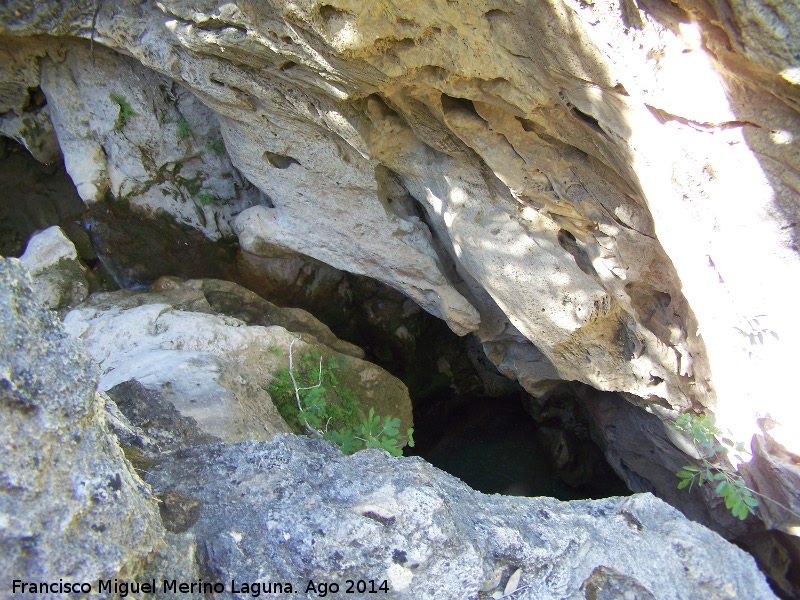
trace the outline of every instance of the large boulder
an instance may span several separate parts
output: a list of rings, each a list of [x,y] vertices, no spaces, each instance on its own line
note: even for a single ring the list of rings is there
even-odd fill
[[[334,375],[342,392],[345,388],[365,415],[373,407],[377,414],[399,417],[406,428],[413,424],[410,398],[404,385],[384,370],[362,359],[360,349],[335,337],[328,328],[303,310],[280,308],[237,285],[217,280],[191,280],[183,282],[175,278],[160,278],[149,292],[126,290],[95,294],[67,314],[63,322],[68,333],[81,340],[101,368],[98,389],[120,399],[131,395],[131,391],[113,390],[121,384],[135,380],[155,395],[122,404],[155,403],[168,412],[175,410],[195,423],[199,433],[227,442],[271,439],[275,433],[291,431],[273,403],[269,392],[278,373],[288,367],[289,349],[293,342],[294,373],[299,375],[301,361],[313,352],[325,359],[326,370],[331,360],[337,365]],[[316,378],[317,363],[304,367]]]
[[[194,538],[209,583],[221,583],[224,591],[214,597],[233,598],[255,591],[279,591],[275,583],[291,585],[294,593],[304,594],[313,581],[318,596],[332,592],[331,583],[341,586],[331,597],[345,597],[349,579],[356,597],[374,597],[362,586],[387,586],[389,598],[441,600],[501,596],[513,572],[522,571],[515,597],[534,600],[599,598],[608,599],[702,598],[706,600],[737,598],[765,599],[774,597],[751,557],[648,493],[590,501],[560,502],[551,498],[514,498],[482,495],[418,458],[392,458],[382,451],[368,450],[346,457],[328,443],[294,436],[279,436],[270,444],[250,442],[220,446],[201,446],[175,453],[144,476],[164,496],[173,498],[175,526]]]
[[[15,259],[0,259],[0,493],[0,590],[9,595],[13,579],[34,583],[63,581],[94,582],[98,579],[133,575],[151,552],[163,545],[163,530],[153,496],[126,461],[114,437],[106,427],[103,399],[96,393],[97,367],[86,351],[65,332],[53,312],[37,304],[29,276]]]

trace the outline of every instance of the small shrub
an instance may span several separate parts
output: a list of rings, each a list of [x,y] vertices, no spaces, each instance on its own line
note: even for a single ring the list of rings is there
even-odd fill
[[[222,139],[217,139],[207,143],[206,146],[207,149],[214,152],[218,156],[225,156],[226,152]]]
[[[339,446],[344,454],[350,454],[362,449],[375,447],[384,449],[394,456],[402,456],[402,438],[399,434],[400,419],[387,416],[382,420],[380,416],[374,414],[374,408],[370,408],[369,415],[363,418],[360,424],[355,427],[326,432],[323,437]],[[407,443],[409,447],[414,447],[413,432],[413,427],[406,430]]]
[[[310,433],[334,443],[340,447],[343,453],[349,454],[365,448],[380,447],[395,456],[401,456],[403,439],[399,434],[400,419],[389,416],[382,418],[374,413],[374,409],[370,407],[369,416],[364,416],[359,409],[352,392],[341,384],[335,373],[341,368],[334,358],[324,359],[314,351],[300,357],[297,372],[293,368],[292,344],[289,353],[290,367],[277,372],[268,390],[278,411],[295,432],[301,434]],[[413,428],[406,431],[407,444],[413,448]],[[276,347],[272,350],[278,355],[280,349]]]
[[[119,106],[119,112],[116,125],[115,124],[114,130],[122,132],[129,119],[134,116],[138,116],[138,112],[134,111],[124,96],[111,93],[109,98]]]
[[[198,196],[199,203],[204,206],[215,202],[215,198],[209,194],[207,193],[203,193]]]
[[[177,135],[179,138],[183,138],[187,137],[191,135],[192,127],[190,123],[182,119],[177,122]]]
[[[325,360],[317,353],[312,351],[299,357],[295,366],[294,375],[298,390],[296,394],[292,378],[292,372],[287,368],[275,373],[273,381],[268,390],[279,412],[296,433],[306,433],[304,418],[310,416],[314,422],[319,415],[321,423],[338,428],[342,427],[355,426],[358,422],[357,404],[351,390],[341,384],[336,374],[341,368],[333,357]],[[297,405],[296,395],[300,396],[301,405],[308,414],[302,415]],[[317,428],[319,424],[315,425],[309,422],[312,428]]]

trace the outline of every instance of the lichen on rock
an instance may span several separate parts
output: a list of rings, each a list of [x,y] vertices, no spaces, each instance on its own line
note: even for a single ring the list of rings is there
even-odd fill
[[[13,579],[49,583],[67,577],[83,582],[135,573],[151,552],[162,544],[163,531],[149,487],[142,482],[125,459],[114,436],[106,428],[103,401],[96,391],[97,367],[84,349],[65,333],[54,313],[36,303],[29,276],[16,259],[1,259],[0,268],[0,406],[3,427],[0,460],[2,472],[0,547],[0,586],[7,594]]]

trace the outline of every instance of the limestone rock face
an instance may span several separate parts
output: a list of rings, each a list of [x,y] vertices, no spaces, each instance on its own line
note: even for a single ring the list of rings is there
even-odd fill
[[[115,437],[106,428],[102,399],[96,392],[97,370],[91,358],[64,331],[52,312],[35,303],[30,278],[15,259],[0,260],[0,424],[0,470],[3,479],[0,494],[0,588],[10,594],[12,578],[33,582],[57,582],[60,578],[84,582],[134,573],[145,558],[162,543],[163,533],[153,497],[122,455]]]
[[[271,439],[275,433],[291,431],[277,411],[267,390],[279,370],[287,368],[289,347],[293,339],[300,338],[293,348],[296,369],[301,356],[312,351],[345,365],[337,375],[353,392],[366,413],[373,406],[378,414],[399,417],[406,427],[413,426],[410,398],[404,385],[382,369],[359,358],[360,349],[336,338],[330,330],[307,313],[298,309],[280,309],[241,287],[218,280],[192,280],[181,282],[174,278],[161,278],[150,292],[124,291],[96,294],[65,316],[64,325],[67,331],[82,342],[102,369],[97,388],[116,397],[112,389],[119,385],[134,380],[159,396],[152,404],[162,404],[167,411],[174,410],[196,423],[198,433],[228,442]],[[131,406],[142,401],[134,399]]]
[[[3,60],[0,66],[0,79],[5,82],[0,93],[0,134],[16,140],[26,147],[39,162],[48,163],[59,160],[61,156],[59,145],[50,117],[50,111],[45,97],[39,88],[39,75],[38,70],[30,59],[42,55],[42,48],[39,43],[14,44],[18,56],[26,56],[22,61]],[[18,67],[20,61],[26,65],[21,70]],[[3,56],[7,56],[7,48],[4,47]]]
[[[513,572],[521,568],[518,597],[526,599],[630,598],[774,598],[750,556],[649,494],[601,500],[564,503],[550,498],[514,498],[482,495],[416,457],[393,459],[381,451],[362,451],[346,458],[330,444],[293,436],[279,436],[270,444],[250,442],[223,446],[198,447],[175,454],[147,474],[147,481],[159,491],[200,507],[186,533],[194,536],[209,577],[226,584],[225,598],[231,598],[230,581],[292,584],[302,595],[310,581],[345,583],[346,579],[388,581],[389,598],[471,598],[503,590]]]
[[[534,392],[541,393],[549,380],[579,380],[597,387],[663,398],[677,407],[713,401],[702,344],[675,272],[657,240],[645,197],[614,144],[626,146],[601,128],[620,136],[627,99],[598,65],[588,75],[576,65],[601,58],[581,47],[571,48],[574,60],[560,65],[551,53],[573,10],[566,6],[542,8],[515,20],[512,8],[483,12],[478,6],[431,6],[407,19],[404,6],[392,6],[380,20],[356,5],[334,7],[315,3],[197,7],[174,1],[147,12],[118,1],[92,15],[94,51],[74,40],[59,40],[40,67],[42,89],[50,100],[52,119],[71,174],[86,201],[98,201],[106,189],[137,204],[161,208],[213,236],[233,226],[245,251],[266,256],[302,253],[342,269],[374,277],[400,290],[460,333],[477,332],[495,362]],[[197,147],[205,140],[166,143],[172,130],[168,119],[209,122],[199,101],[180,96],[166,75],[216,113],[231,162],[264,195],[237,202],[229,212],[195,202],[179,189],[201,172],[186,170],[192,160],[208,179],[223,175]],[[19,17],[5,20],[7,33],[54,32],[68,23],[85,28],[82,12],[33,13],[20,2]],[[112,94],[123,94],[134,113],[123,126]],[[601,95],[610,108],[596,117],[583,96]],[[22,54],[10,58],[31,71],[33,60]],[[100,44],[125,52],[125,58],[99,48]],[[96,68],[83,70],[93,54]]]
[[[538,395],[554,380],[575,380],[606,390],[665,400],[675,409],[715,405],[714,385],[722,386],[732,425],[754,420],[741,406],[754,405],[750,362],[736,348],[743,317],[767,313],[787,340],[799,332],[784,286],[800,268],[792,246],[795,234],[798,124],[792,47],[791,22],[764,4],[735,5],[725,11],[702,4],[560,2],[530,7],[505,2],[489,10],[472,3],[399,4],[294,2],[200,4],[175,1],[148,7],[120,0],[92,10],[21,1],[10,4],[1,23],[17,53],[8,56],[6,104],[24,106],[26,89],[41,84],[69,171],[86,201],[100,201],[106,191],[152,210],[162,209],[213,237],[236,231],[244,250],[264,257],[301,253],[342,269],[376,278],[402,291],[459,333],[476,332],[495,363]],[[122,122],[123,104],[110,96],[123,97],[133,112]],[[22,36],[38,33],[56,35],[36,43]],[[92,48],[73,37],[93,38]]]
[[[55,310],[66,309],[83,301],[88,295],[89,287],[85,268],[81,265],[74,245],[58,226],[52,226],[30,238],[24,254],[20,258],[21,263],[29,272],[33,278],[32,287],[40,304]]]
[[[107,0],[99,4],[11,0],[0,14],[0,104],[10,120],[33,110],[44,118],[44,104],[30,101],[39,86],[69,172],[84,200],[98,204],[114,198],[193,226],[210,238],[236,234],[245,252],[264,257],[308,256],[340,269],[373,277],[404,293],[459,334],[475,333],[492,363],[539,397],[563,379],[618,393],[668,423],[687,410],[711,410],[737,440],[750,441],[758,419],[768,416],[792,429],[796,423],[795,394],[784,374],[794,372],[791,350],[800,340],[800,317],[796,309],[800,207],[800,79],[796,6],[767,0],[719,2],[646,0],[510,2],[374,0],[162,1]],[[779,440],[794,457],[800,452],[796,436]]]

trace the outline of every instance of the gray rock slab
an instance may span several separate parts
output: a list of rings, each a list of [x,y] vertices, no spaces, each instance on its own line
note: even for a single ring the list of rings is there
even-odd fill
[[[55,225],[33,235],[29,240],[24,253],[19,259],[23,267],[29,271],[32,277],[32,288],[39,302],[54,310],[65,309],[77,305],[87,297],[89,290],[89,285],[85,268],[80,263],[75,246],[60,227]]]
[[[368,450],[346,457],[329,443],[281,434],[271,443],[244,442],[239,444],[202,446],[178,452],[145,476],[155,489],[176,499],[193,499],[187,506],[201,506],[194,522],[185,532],[195,537],[206,580],[224,583],[226,592],[216,597],[239,598],[244,584],[290,583],[300,597],[308,597],[309,581],[341,585],[332,598],[482,598],[503,590],[513,572],[522,569],[517,598],[542,600],[576,598],[774,598],[752,558],[708,529],[690,521],[650,493],[591,501],[561,502],[551,498],[515,498],[483,495],[418,458],[392,458],[382,451]],[[389,594],[346,593],[347,581],[388,582]]]
[[[31,278],[16,259],[1,259],[0,264],[0,597],[6,598],[13,579],[31,582],[53,582],[62,578],[83,583],[133,572],[164,537],[152,495],[124,458],[115,438],[106,428],[102,399],[96,392],[97,369],[89,355],[64,330],[52,312],[38,304],[31,289]]]

